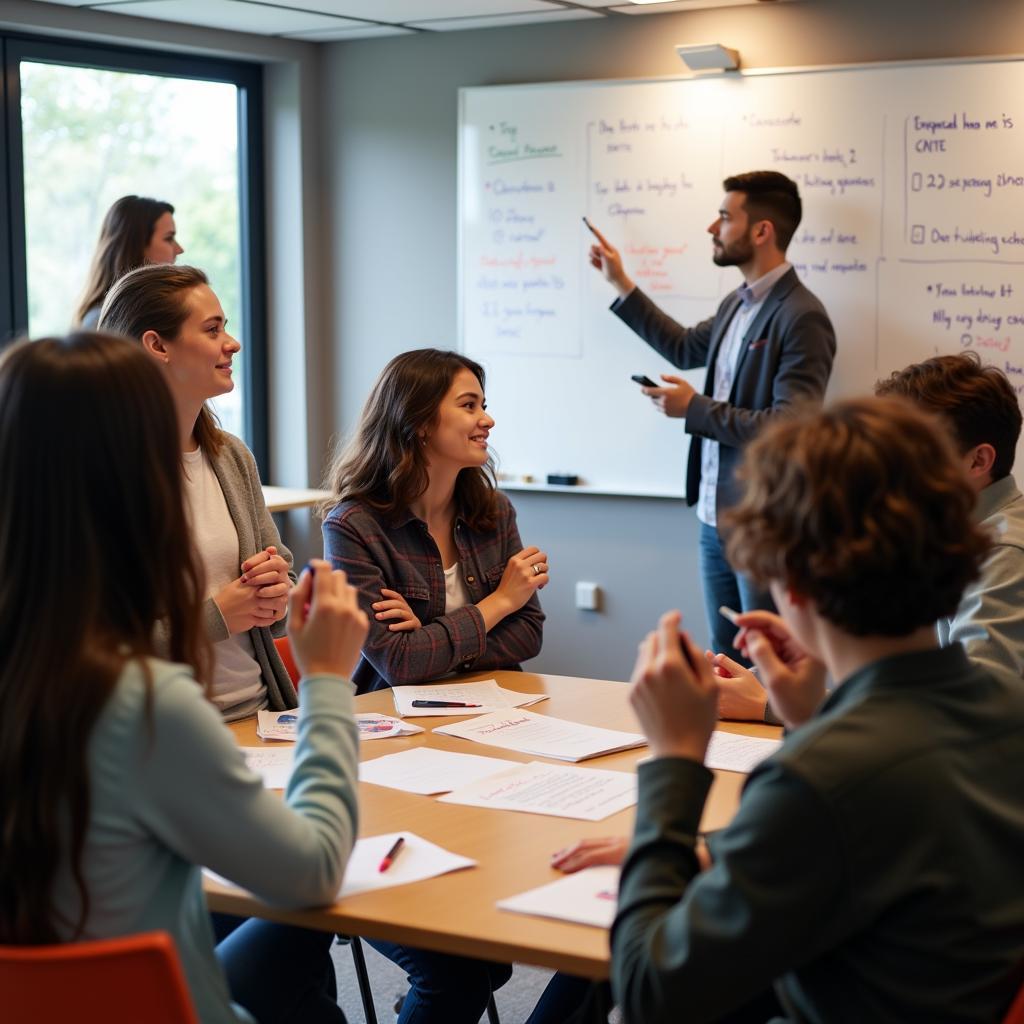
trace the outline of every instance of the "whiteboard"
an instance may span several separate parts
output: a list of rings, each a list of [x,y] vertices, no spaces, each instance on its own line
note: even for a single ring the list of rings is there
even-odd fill
[[[751,169],[778,169],[798,182],[805,214],[788,254],[802,280],[823,301],[836,327],[838,348],[829,397],[869,393],[878,377],[931,355],[971,349],[1006,371],[1019,391],[1024,387],[1024,63],[1016,61],[901,65],[647,81],[470,88],[459,91],[459,312],[461,349],[486,366],[488,402],[497,422],[492,438],[506,486],[560,472],[578,475],[581,491],[682,496],[687,439],[682,421],[661,417],[629,378],[634,373],[676,372],[607,310],[615,293],[585,258],[591,239],[580,217],[587,215],[623,253],[627,271],[671,316],[688,325],[712,315],[720,299],[742,281],[738,270],[714,266],[707,229],[721,201],[723,177]],[[701,391],[704,370],[683,374]]]

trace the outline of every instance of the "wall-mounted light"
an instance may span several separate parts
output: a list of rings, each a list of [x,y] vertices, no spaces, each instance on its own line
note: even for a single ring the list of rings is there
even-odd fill
[[[739,69],[740,57],[738,50],[729,48],[717,43],[711,44],[680,44],[675,47],[677,53],[689,70],[697,73],[711,71],[726,71]]]

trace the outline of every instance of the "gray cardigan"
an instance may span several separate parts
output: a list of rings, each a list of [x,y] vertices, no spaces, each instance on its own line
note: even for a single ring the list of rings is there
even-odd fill
[[[238,564],[270,545],[274,546],[289,565],[289,575],[293,583],[296,579],[291,552],[283,545],[272,517],[266,507],[254,458],[242,441],[229,433],[221,432],[222,445],[218,455],[209,460],[222,489],[230,516],[238,534],[239,548]],[[270,706],[274,711],[294,708],[298,703],[296,690],[274,645],[274,638],[285,634],[287,621],[283,619],[270,627],[256,627],[249,632],[267,691]],[[228,638],[229,634],[226,623],[215,601],[210,597],[204,602],[203,615],[206,631],[211,641],[218,642]]]

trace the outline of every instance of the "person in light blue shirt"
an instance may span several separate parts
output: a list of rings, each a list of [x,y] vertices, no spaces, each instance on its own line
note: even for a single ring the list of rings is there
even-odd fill
[[[105,938],[159,929],[173,937],[201,1024],[345,1021],[333,997],[328,935],[250,920],[216,949],[201,885],[202,865],[280,907],[329,904],[337,893],[357,831],[356,765],[358,740],[349,682],[368,624],[344,575],[319,561],[291,593],[290,636],[304,678],[294,770],[283,801],[263,788],[203,691],[212,657],[200,616],[205,587],[186,524],[174,403],[159,370],[138,345],[118,337],[84,332],[67,338],[15,343],[0,359],[0,547],[6,582],[0,585],[0,774],[8,783],[0,793],[0,944],[33,945]],[[167,661],[155,657],[157,624],[167,649]]]

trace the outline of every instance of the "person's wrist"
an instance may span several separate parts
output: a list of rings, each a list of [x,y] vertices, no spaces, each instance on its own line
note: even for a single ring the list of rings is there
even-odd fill
[[[506,592],[499,588],[492,596],[493,602],[493,608],[499,617],[503,618],[515,611],[517,607]]]
[[[342,659],[320,657],[315,659],[303,662],[297,662],[302,678],[322,675],[346,677],[347,676]]]
[[[635,289],[635,283],[627,275],[623,275],[612,282],[619,297],[624,298],[630,294]]]

